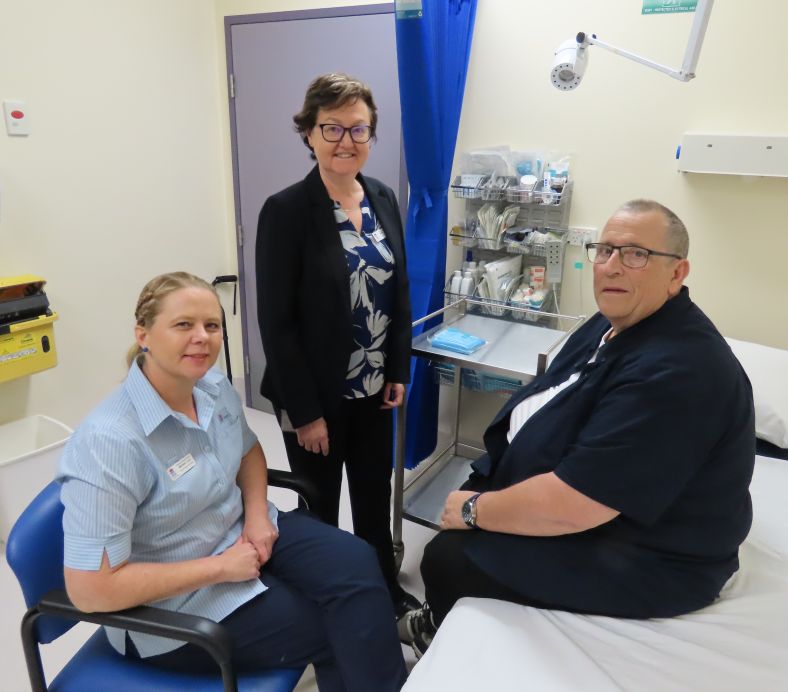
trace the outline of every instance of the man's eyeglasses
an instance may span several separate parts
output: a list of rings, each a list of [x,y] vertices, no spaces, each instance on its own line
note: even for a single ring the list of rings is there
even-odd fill
[[[324,141],[332,143],[340,142],[344,136],[345,132],[348,132],[352,141],[359,144],[368,142],[372,136],[372,127],[368,125],[358,125],[346,128],[336,124],[322,124],[318,125],[321,131]]]
[[[602,264],[608,261],[612,255],[614,251],[618,250],[621,263],[628,268],[641,268],[647,265],[650,255],[670,257],[677,259],[683,259],[680,255],[655,251],[637,246],[631,245],[618,246],[605,243],[590,243],[585,245],[588,258],[592,263],[598,264]]]

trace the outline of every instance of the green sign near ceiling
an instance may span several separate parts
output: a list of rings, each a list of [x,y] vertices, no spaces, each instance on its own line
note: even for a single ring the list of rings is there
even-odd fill
[[[395,3],[396,19],[417,19],[422,17],[423,13],[422,0],[396,0]]]
[[[653,14],[680,13],[689,12],[694,12],[697,4],[697,0],[643,0],[642,15]]]

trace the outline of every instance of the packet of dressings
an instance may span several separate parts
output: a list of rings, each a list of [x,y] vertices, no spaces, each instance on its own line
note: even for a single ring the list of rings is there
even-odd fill
[[[447,327],[437,332],[428,339],[433,347],[442,349],[466,355],[470,355],[487,343],[484,339],[462,331],[452,327]]]

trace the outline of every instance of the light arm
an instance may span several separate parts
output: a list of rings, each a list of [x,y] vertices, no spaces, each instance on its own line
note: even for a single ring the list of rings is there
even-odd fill
[[[695,71],[703,42],[714,0],[698,0],[687,46],[681,68],[677,70],[643,57],[627,50],[619,48],[599,39],[596,34],[587,34],[580,32],[577,37],[578,44],[582,46],[597,45],[611,52],[666,74],[685,83],[695,77]]]
[[[698,0],[688,43],[685,53],[682,65],[682,72],[689,75],[689,79],[695,76],[695,70],[707,28],[714,0]]]
[[[681,70],[677,70],[648,59],[626,50],[616,47],[597,38],[596,34],[584,35],[584,43],[587,45],[597,45],[611,52],[659,71],[681,81],[688,81],[695,76],[694,73],[690,74],[686,74]]]

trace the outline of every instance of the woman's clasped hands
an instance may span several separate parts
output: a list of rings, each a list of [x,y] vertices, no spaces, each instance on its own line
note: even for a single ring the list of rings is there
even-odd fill
[[[254,519],[247,517],[243,531],[235,543],[221,554],[223,565],[225,580],[231,582],[244,581],[259,577],[260,569],[267,563],[271,556],[274,544],[278,537],[278,531],[267,515],[261,515]]]

